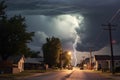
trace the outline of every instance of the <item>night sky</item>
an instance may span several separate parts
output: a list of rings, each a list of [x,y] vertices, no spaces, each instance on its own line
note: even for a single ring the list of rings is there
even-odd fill
[[[114,55],[119,54],[120,52],[120,26],[120,0],[6,0],[6,4],[8,5],[7,11],[6,9],[8,15],[11,16],[15,15],[16,14],[20,14],[26,18],[26,23],[28,27],[27,30],[31,32],[31,31],[35,32],[35,36],[33,38],[33,42],[32,42],[29,44],[28,45],[32,50],[41,51],[41,47],[44,42],[45,44],[45,38],[54,36],[60,38],[64,50],[69,50],[73,52],[76,50],[77,52],[77,58],[83,57],[81,56],[85,55],[89,55],[89,48],[92,48],[93,52],[93,54],[110,54],[109,43],[109,36],[108,31],[104,30],[105,26],[102,26],[102,24],[107,24],[111,19],[114,15],[116,16],[112,19],[111,24],[113,24],[117,25],[115,31],[112,31],[113,39],[117,42],[113,45],[114,49]],[[72,47],[77,47],[75,49]],[[114,14],[118,13],[117,14],[117,15]],[[79,63],[79,58],[78,60]]]

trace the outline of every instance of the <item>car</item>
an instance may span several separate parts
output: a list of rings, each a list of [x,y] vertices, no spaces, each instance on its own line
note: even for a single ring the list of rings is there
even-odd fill
[[[71,65],[69,65],[68,68],[68,70],[73,70],[73,66]]]
[[[83,70],[83,67],[80,67],[80,70]]]

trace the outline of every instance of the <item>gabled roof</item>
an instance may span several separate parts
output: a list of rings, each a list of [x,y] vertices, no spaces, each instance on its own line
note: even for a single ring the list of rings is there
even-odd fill
[[[12,56],[7,59],[10,61],[12,61],[13,64],[17,64],[23,56],[24,60],[25,59],[24,55],[19,55],[17,56]]]
[[[111,56],[109,55],[95,55],[95,60],[110,60],[111,58]],[[117,55],[113,57],[115,61],[116,60],[120,60],[120,56],[118,55]]]
[[[25,59],[24,55],[19,55],[15,56],[11,56],[6,60],[12,63],[13,64],[17,64],[20,60],[22,57],[25,61]],[[2,61],[1,56],[0,57],[0,61]]]

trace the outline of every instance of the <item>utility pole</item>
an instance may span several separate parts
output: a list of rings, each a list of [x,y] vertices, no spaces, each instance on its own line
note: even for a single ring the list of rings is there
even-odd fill
[[[83,58],[82,63],[82,67],[84,67],[85,60],[85,56],[81,57]]]
[[[62,52],[60,55],[60,69],[62,69]]]
[[[93,49],[89,48],[90,52],[90,69],[92,69],[92,50]]]
[[[112,74],[116,73],[114,71],[114,58],[113,51],[112,38],[112,30],[115,30],[111,27],[116,26],[109,23],[106,25],[101,25],[103,26],[107,26],[108,28],[104,30],[108,30],[109,31],[109,35],[110,45],[111,56],[110,60],[111,58],[111,66]]]

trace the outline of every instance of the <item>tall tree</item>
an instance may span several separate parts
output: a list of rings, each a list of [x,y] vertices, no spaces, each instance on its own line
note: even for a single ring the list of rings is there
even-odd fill
[[[25,52],[30,49],[27,48],[27,44],[25,43],[29,43],[32,40],[33,32],[28,32],[26,31],[26,27],[27,27],[24,21],[25,21],[25,18],[20,15],[16,16],[16,15],[10,18],[7,18],[5,14],[4,9],[7,7],[4,4],[4,2],[1,2],[0,5],[0,55],[3,60],[7,60],[9,56],[11,56],[25,53]]]
[[[62,55],[63,65],[66,66],[70,64],[71,64],[71,54],[69,54],[69,51],[65,51]]]
[[[53,38],[46,38],[46,42],[47,43],[43,44],[42,48],[44,56],[45,63],[46,63],[50,66],[56,66],[60,61],[60,57],[59,59],[60,55],[61,53],[62,55],[62,48],[61,43],[59,38],[51,37]]]

